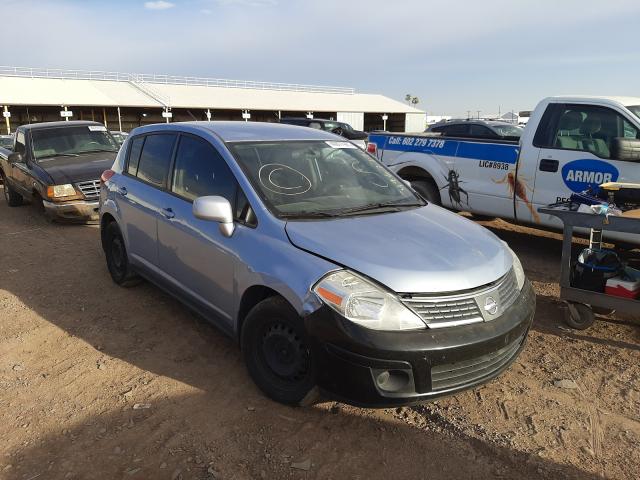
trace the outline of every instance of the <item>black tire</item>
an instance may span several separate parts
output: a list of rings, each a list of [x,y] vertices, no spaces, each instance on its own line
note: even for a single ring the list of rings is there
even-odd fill
[[[415,190],[424,198],[429,202],[439,206],[441,206],[441,200],[440,193],[437,187],[433,181],[427,180],[410,180],[410,183],[413,189]]]
[[[271,399],[288,405],[299,406],[312,404],[318,397],[316,384],[315,363],[301,319],[289,303],[281,297],[275,296],[263,300],[251,309],[244,322],[241,333],[241,346],[246,365],[250,375],[258,387]]]
[[[107,224],[104,239],[105,242],[104,247],[108,270],[114,282],[120,286],[127,287],[137,285],[142,280],[135,273],[131,267],[129,262],[124,240],[116,221]]]
[[[4,186],[3,187],[4,193],[4,197],[7,203],[11,207],[15,207],[23,205],[23,197],[9,186],[3,174],[0,174],[2,178]]]
[[[595,321],[595,316],[593,310],[589,305],[581,304],[582,303],[567,302],[567,307],[565,313],[565,322],[572,328],[579,330],[584,330],[590,327]]]

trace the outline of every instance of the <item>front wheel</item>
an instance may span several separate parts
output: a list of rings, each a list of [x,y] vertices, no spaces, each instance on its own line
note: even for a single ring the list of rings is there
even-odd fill
[[[5,199],[8,205],[12,207],[16,207],[23,204],[23,197],[18,193],[10,187],[4,176],[0,174],[2,178],[4,186],[3,185],[4,195]]]
[[[317,396],[317,389],[315,379],[315,363],[301,319],[292,307],[282,297],[270,297],[257,304],[248,314],[242,327],[241,338],[242,351],[249,373],[256,384],[267,396],[276,401],[290,405],[308,405],[313,403]]]
[[[113,280],[117,284],[125,287],[137,285],[141,281],[131,267],[129,262],[124,240],[116,221],[110,223],[106,226],[104,247],[108,269]]]

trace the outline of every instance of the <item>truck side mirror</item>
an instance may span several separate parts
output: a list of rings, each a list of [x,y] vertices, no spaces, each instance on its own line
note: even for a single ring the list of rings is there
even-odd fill
[[[13,164],[18,163],[23,163],[23,158],[22,154],[17,152],[12,153],[7,156],[9,163]]]
[[[611,154],[611,159],[626,161],[640,161],[640,139],[632,138],[616,137],[612,139]]]

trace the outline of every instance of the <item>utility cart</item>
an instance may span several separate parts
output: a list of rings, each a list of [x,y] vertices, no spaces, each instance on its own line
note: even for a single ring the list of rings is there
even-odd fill
[[[640,300],[618,297],[594,291],[581,289],[571,286],[571,274],[574,263],[572,256],[572,240],[574,228],[582,228],[591,229],[590,242],[590,248],[600,248],[603,230],[630,233],[640,234],[640,219],[620,216],[609,216],[580,212],[571,210],[567,207],[545,207],[537,209],[541,213],[555,216],[564,222],[561,265],[560,292],[560,299],[567,302],[566,321],[569,326],[578,329],[586,329],[595,322],[594,308],[599,312],[616,310],[623,313],[640,314]]]

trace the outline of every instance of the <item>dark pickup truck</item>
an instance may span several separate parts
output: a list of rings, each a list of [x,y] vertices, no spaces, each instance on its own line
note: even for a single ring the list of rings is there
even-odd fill
[[[0,180],[4,185],[4,196],[9,206],[18,206],[27,201],[42,209],[49,218],[61,220],[90,221],[98,219],[98,205],[100,186],[100,176],[103,171],[111,168],[119,148],[118,143],[101,123],[87,121],[64,121],[24,125],[17,128],[12,150],[0,149]]]

